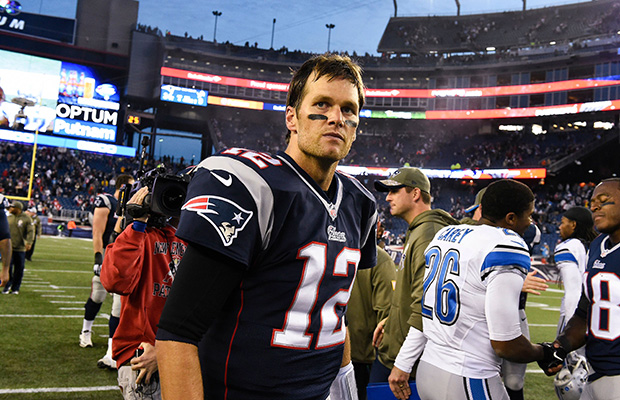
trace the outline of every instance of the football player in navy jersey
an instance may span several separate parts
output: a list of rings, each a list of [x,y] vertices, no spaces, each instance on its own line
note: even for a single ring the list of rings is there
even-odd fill
[[[0,287],[5,286],[9,280],[9,272],[12,253],[12,246],[9,226],[7,216],[5,211],[11,206],[7,198],[2,194],[0,194],[0,255],[2,259],[2,268],[0,271]]]
[[[618,399],[620,394],[620,182],[619,178],[604,179],[595,189],[591,198],[590,205],[596,230],[601,233],[591,244],[589,249],[584,288],[577,308],[561,334],[556,339],[553,344],[556,348],[563,347],[567,352],[578,348],[585,344],[586,348],[586,357],[594,372],[590,374],[581,396],[581,400],[598,399]],[[554,368],[542,368],[547,375],[553,375],[561,369],[561,365]]]
[[[336,55],[321,55],[306,61],[295,74],[290,85],[285,119],[288,131],[286,151],[274,155],[238,148],[227,149],[202,161],[195,170],[182,211],[177,236],[187,241],[188,246],[160,320],[156,346],[163,396],[167,399],[267,399],[326,400],[334,378],[353,374],[350,362],[341,369],[346,330],[343,317],[357,268],[372,268],[376,263],[375,233],[376,211],[374,198],[355,178],[336,172],[337,163],[347,155],[355,138],[364,96],[360,67],[348,58]]]

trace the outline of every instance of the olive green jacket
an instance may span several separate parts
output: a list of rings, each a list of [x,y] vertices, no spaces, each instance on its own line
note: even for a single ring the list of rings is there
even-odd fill
[[[354,362],[371,364],[375,358],[375,349],[372,345],[373,332],[379,322],[386,317],[390,306],[394,289],[396,270],[394,263],[386,251],[377,246],[377,265],[369,269],[363,269],[358,271],[347,308],[347,317],[351,348],[351,357]]]
[[[423,292],[423,281],[425,269],[425,250],[437,232],[442,228],[448,225],[455,225],[459,222],[442,209],[434,209],[423,212],[414,218],[410,225],[406,234],[402,258],[397,268],[396,285],[387,321],[385,325],[383,338],[378,349],[378,359],[385,366],[390,369],[394,367],[394,362],[411,326],[422,331],[421,301]],[[414,368],[412,374],[416,373]]]
[[[26,251],[26,244],[32,245],[35,235],[35,229],[31,217],[23,212],[18,215],[10,214],[9,213],[8,220],[10,230],[12,247],[13,251],[17,251],[22,252]]]

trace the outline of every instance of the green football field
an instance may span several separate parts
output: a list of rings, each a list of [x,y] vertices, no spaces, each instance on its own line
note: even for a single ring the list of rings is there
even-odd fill
[[[106,300],[95,322],[93,339],[94,347],[85,349],[78,347],[78,336],[81,329],[85,302],[89,295],[93,261],[91,240],[44,236],[38,240],[32,262],[27,262],[24,280],[19,295],[0,295],[0,399],[122,399],[116,384],[116,372],[96,368],[96,362],[106,352],[108,328],[107,323],[111,305],[111,296]],[[529,295],[527,311],[532,341],[549,341],[554,339],[562,292],[555,286],[540,296]],[[525,384],[525,397],[530,400],[555,399],[552,378],[546,377],[535,364],[529,364]]]

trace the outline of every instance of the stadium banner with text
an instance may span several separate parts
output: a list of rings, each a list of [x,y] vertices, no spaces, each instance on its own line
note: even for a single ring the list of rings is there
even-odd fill
[[[270,82],[255,80],[222,76],[172,68],[166,67],[161,67],[161,75],[171,77],[206,82],[222,85],[241,87],[284,92],[288,91],[289,84],[287,83]]]
[[[52,136],[21,131],[17,131],[6,129],[0,129],[0,140],[29,144],[34,144],[36,139],[37,145],[53,147],[60,147],[70,149],[86,151],[117,156],[136,157],[136,149],[131,147],[117,145],[110,143],[95,142],[91,141]]]
[[[467,169],[457,170],[435,169],[419,168],[430,179],[436,178],[449,179],[485,180],[490,179],[544,179],[546,176],[546,168],[518,168],[496,169],[485,169],[475,170]],[[394,173],[398,168],[374,167],[339,165],[336,169],[353,176],[371,176],[387,177]]]
[[[75,24],[75,20],[65,18],[22,12],[18,14],[0,13],[0,30],[3,31],[47,39],[67,43],[73,44],[74,40]]]
[[[163,101],[172,102],[182,104],[198,106],[207,106],[208,91],[182,87],[171,85],[162,85],[161,90],[160,99]]]
[[[424,89],[365,89],[366,97],[401,98],[431,98],[486,97],[537,94],[561,91],[580,90],[620,85],[620,79],[616,76],[611,76],[592,79],[580,79],[534,84],[516,85],[474,88]],[[161,75],[171,77],[206,82],[214,84],[275,91],[287,91],[289,85],[285,83],[261,81],[224,76],[166,67],[161,67]]]
[[[20,131],[38,132],[42,133],[110,142],[116,142],[120,96],[116,86],[106,81],[98,69],[78,64],[12,52],[0,50],[0,83],[6,99],[0,103],[0,128],[8,128]]]

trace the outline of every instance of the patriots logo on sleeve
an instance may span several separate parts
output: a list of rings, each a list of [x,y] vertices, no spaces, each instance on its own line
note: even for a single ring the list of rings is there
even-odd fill
[[[217,196],[201,195],[188,200],[180,209],[195,212],[200,216],[208,221],[216,230],[225,246],[230,246],[240,231],[242,231],[253,216],[253,212],[242,208],[231,200]]]

